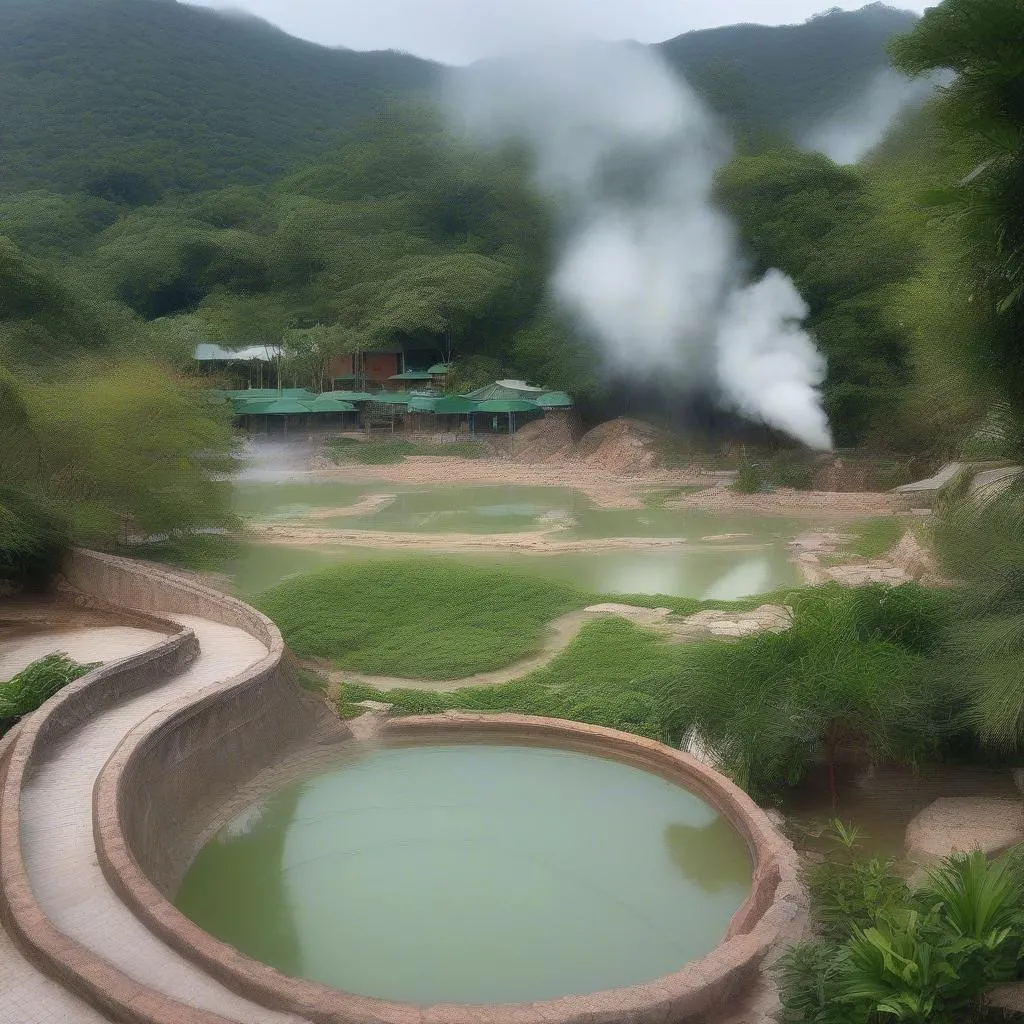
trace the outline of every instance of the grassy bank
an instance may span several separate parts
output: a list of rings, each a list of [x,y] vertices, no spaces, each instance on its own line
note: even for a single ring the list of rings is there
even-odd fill
[[[733,602],[702,602],[691,598],[617,595],[610,597],[512,570],[479,567],[442,559],[411,557],[339,565],[285,581],[253,601],[277,623],[290,647],[301,657],[327,658],[340,667],[367,673],[436,680],[454,679],[500,668],[538,652],[550,621],[565,613],[607,600],[647,607],[666,607],[683,616],[708,607],[748,610],[764,603],[765,597]],[[613,644],[601,656],[617,664]]]
[[[344,667],[363,672],[443,680],[498,668],[536,652],[549,621],[587,602],[581,590],[526,575],[424,559],[406,559],[340,565],[283,582],[254,602],[277,623],[290,647],[301,657],[329,658]]]
[[[484,457],[485,452],[484,445],[472,441],[458,442],[447,444],[422,444],[404,440],[381,440],[361,441],[354,438],[335,438],[328,446],[328,455],[339,464],[383,465],[400,463],[410,456],[439,456],[472,459]]]
[[[464,689],[446,694],[411,689],[387,691],[386,697],[369,688],[345,684],[338,704],[345,715],[353,703],[365,699],[387,700],[399,714],[437,713],[453,709],[512,712],[564,718],[626,730],[652,737],[659,736],[653,695],[660,680],[671,674],[685,655],[685,647],[667,643],[662,637],[620,619],[605,619],[586,624],[575,641],[547,667],[519,680],[497,686]]]

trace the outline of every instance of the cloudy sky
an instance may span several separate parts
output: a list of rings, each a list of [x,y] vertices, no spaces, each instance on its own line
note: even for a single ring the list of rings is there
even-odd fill
[[[536,37],[538,26],[544,26],[549,36],[583,33],[610,39],[628,38],[646,42],[661,41],[689,30],[743,22],[770,24],[796,23],[830,6],[857,10],[867,0],[188,0],[208,7],[241,9],[268,20],[293,35],[329,45],[361,49],[399,49],[450,63],[467,63],[482,56]],[[920,12],[938,0],[890,0],[893,6]]]

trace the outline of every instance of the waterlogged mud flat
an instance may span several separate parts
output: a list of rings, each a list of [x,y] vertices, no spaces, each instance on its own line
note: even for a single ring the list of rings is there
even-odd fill
[[[799,526],[792,518],[721,514],[665,508],[601,509],[580,492],[569,488],[509,486],[449,486],[417,487],[384,483],[349,483],[325,480],[296,480],[281,482],[251,481],[235,485],[235,507],[241,516],[259,522],[313,522],[317,527],[368,530],[382,532],[495,534],[548,530],[562,540],[626,537],[668,537],[700,540],[703,536],[740,535],[756,543],[772,543],[792,536]]]
[[[250,955],[290,974],[369,996],[423,1003],[527,1001],[648,981],[678,969],[717,945],[750,886],[750,866],[744,843],[725,820],[699,798],[659,777],[617,762],[557,749],[486,745],[379,748],[310,780],[294,784],[237,818],[203,849],[187,875],[175,902],[198,925]]]
[[[556,554],[468,554],[405,552],[385,549],[333,546],[307,547],[251,543],[223,568],[235,592],[244,599],[254,598],[287,578],[344,562],[408,557],[435,558],[441,563],[456,560],[473,565],[508,568],[546,578],[574,584],[596,594],[634,594],[680,596],[722,600],[736,599],[799,583],[799,575],[781,542],[763,545],[726,542],[688,545],[651,550],[625,550]]]
[[[291,480],[277,482],[241,480],[235,483],[233,494],[235,511],[244,518],[264,522],[287,521],[301,518],[322,509],[344,508],[355,504],[367,495],[382,490],[371,483],[345,483],[333,481]]]

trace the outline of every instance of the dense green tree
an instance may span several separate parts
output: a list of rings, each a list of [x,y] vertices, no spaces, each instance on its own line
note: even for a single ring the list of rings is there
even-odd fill
[[[1024,227],[1024,35],[1024,7],[1016,0],[946,0],[929,10],[913,31],[893,43],[892,52],[898,67],[911,74],[925,74],[940,68],[956,72],[939,105],[943,126],[971,158],[973,169],[964,176],[948,180],[946,189],[934,191],[929,198],[935,210],[957,225],[962,244],[961,274],[971,283],[969,296],[989,323],[976,337],[976,363],[1008,395],[1019,413],[1024,413]]]
[[[430,94],[441,76],[441,67],[409,55],[390,52],[362,53],[316,45],[292,37],[255,18],[231,16],[172,0],[0,0],[0,107],[4,112],[4,159],[0,168],[0,186],[19,190],[90,191],[121,203],[147,203],[167,189],[202,190],[226,185],[265,182],[329,151],[343,134],[370,116],[386,131],[393,119],[393,104]],[[834,112],[886,65],[885,40],[913,24],[913,15],[874,5],[859,12],[840,12],[791,26],[742,25],[685,34],[660,45],[657,50],[698,88],[738,136],[789,136]],[[354,151],[349,169],[355,189],[376,177],[384,195],[396,192],[394,153],[371,152],[360,163]]]

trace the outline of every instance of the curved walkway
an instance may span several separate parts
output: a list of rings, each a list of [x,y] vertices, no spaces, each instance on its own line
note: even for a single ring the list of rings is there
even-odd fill
[[[52,925],[138,984],[140,1001],[145,1003],[144,988],[186,1001],[189,1007],[241,1024],[303,1024],[304,1018],[271,1010],[238,996],[164,944],[138,920],[111,889],[98,866],[93,835],[92,804],[94,782],[105,762],[128,731],[165,705],[228,680],[267,655],[267,648],[244,630],[192,616],[170,615],[165,617],[195,632],[201,653],[183,672],[95,716],[70,733],[55,755],[36,770],[21,790],[21,838],[23,859],[36,903]],[[22,955],[5,956],[10,938],[0,931],[0,1020],[14,1024],[90,1024],[107,1019],[38,972]]]
[[[237,721],[247,728],[226,731],[218,718],[203,739],[170,730],[150,776],[135,774],[144,796],[129,803],[158,855],[179,840],[188,809],[173,804],[185,787],[189,751],[213,749],[190,776],[208,785],[214,763],[227,770],[244,761],[257,722],[270,722],[261,751],[285,750],[290,734],[275,748],[277,722],[294,720],[273,701],[287,677],[278,675],[284,646],[274,625],[247,606],[194,583],[113,557],[78,552],[79,576],[98,589],[82,589],[118,606],[146,608],[155,629],[114,634],[84,629],[73,646],[62,633],[37,634],[31,654],[74,646],[75,656],[97,661],[114,651],[121,656],[63,689],[0,743],[0,1020],[6,1024],[97,1024],[105,1020],[145,1024],[304,1024],[375,1019],[357,997],[346,996],[348,1009],[340,1016],[314,999],[293,999],[294,979],[282,979],[288,999],[269,987],[171,943],[170,933],[158,926],[148,897],[137,903],[100,869],[101,840],[121,813],[96,785],[106,765],[117,764],[129,736],[157,736],[162,723],[189,724],[193,709],[243,705]],[[759,629],[787,629],[787,611],[772,605],[741,615],[710,611],[681,619],[668,611],[610,604],[593,606],[556,620],[544,652],[502,672],[524,674],[557,657],[591,616],[618,615],[682,641],[702,635],[742,635]],[[388,1024],[448,1020],[448,1007],[402,1007],[386,1017]],[[761,941],[754,931],[738,931],[729,941],[746,956]],[[497,673],[441,684],[450,687],[496,680]],[[165,827],[163,834],[147,829],[154,806]],[[117,637],[117,644],[102,652],[96,645]],[[312,711],[332,719],[318,701]],[[173,889],[174,868],[164,883]],[[172,607],[201,615],[168,612]]]

